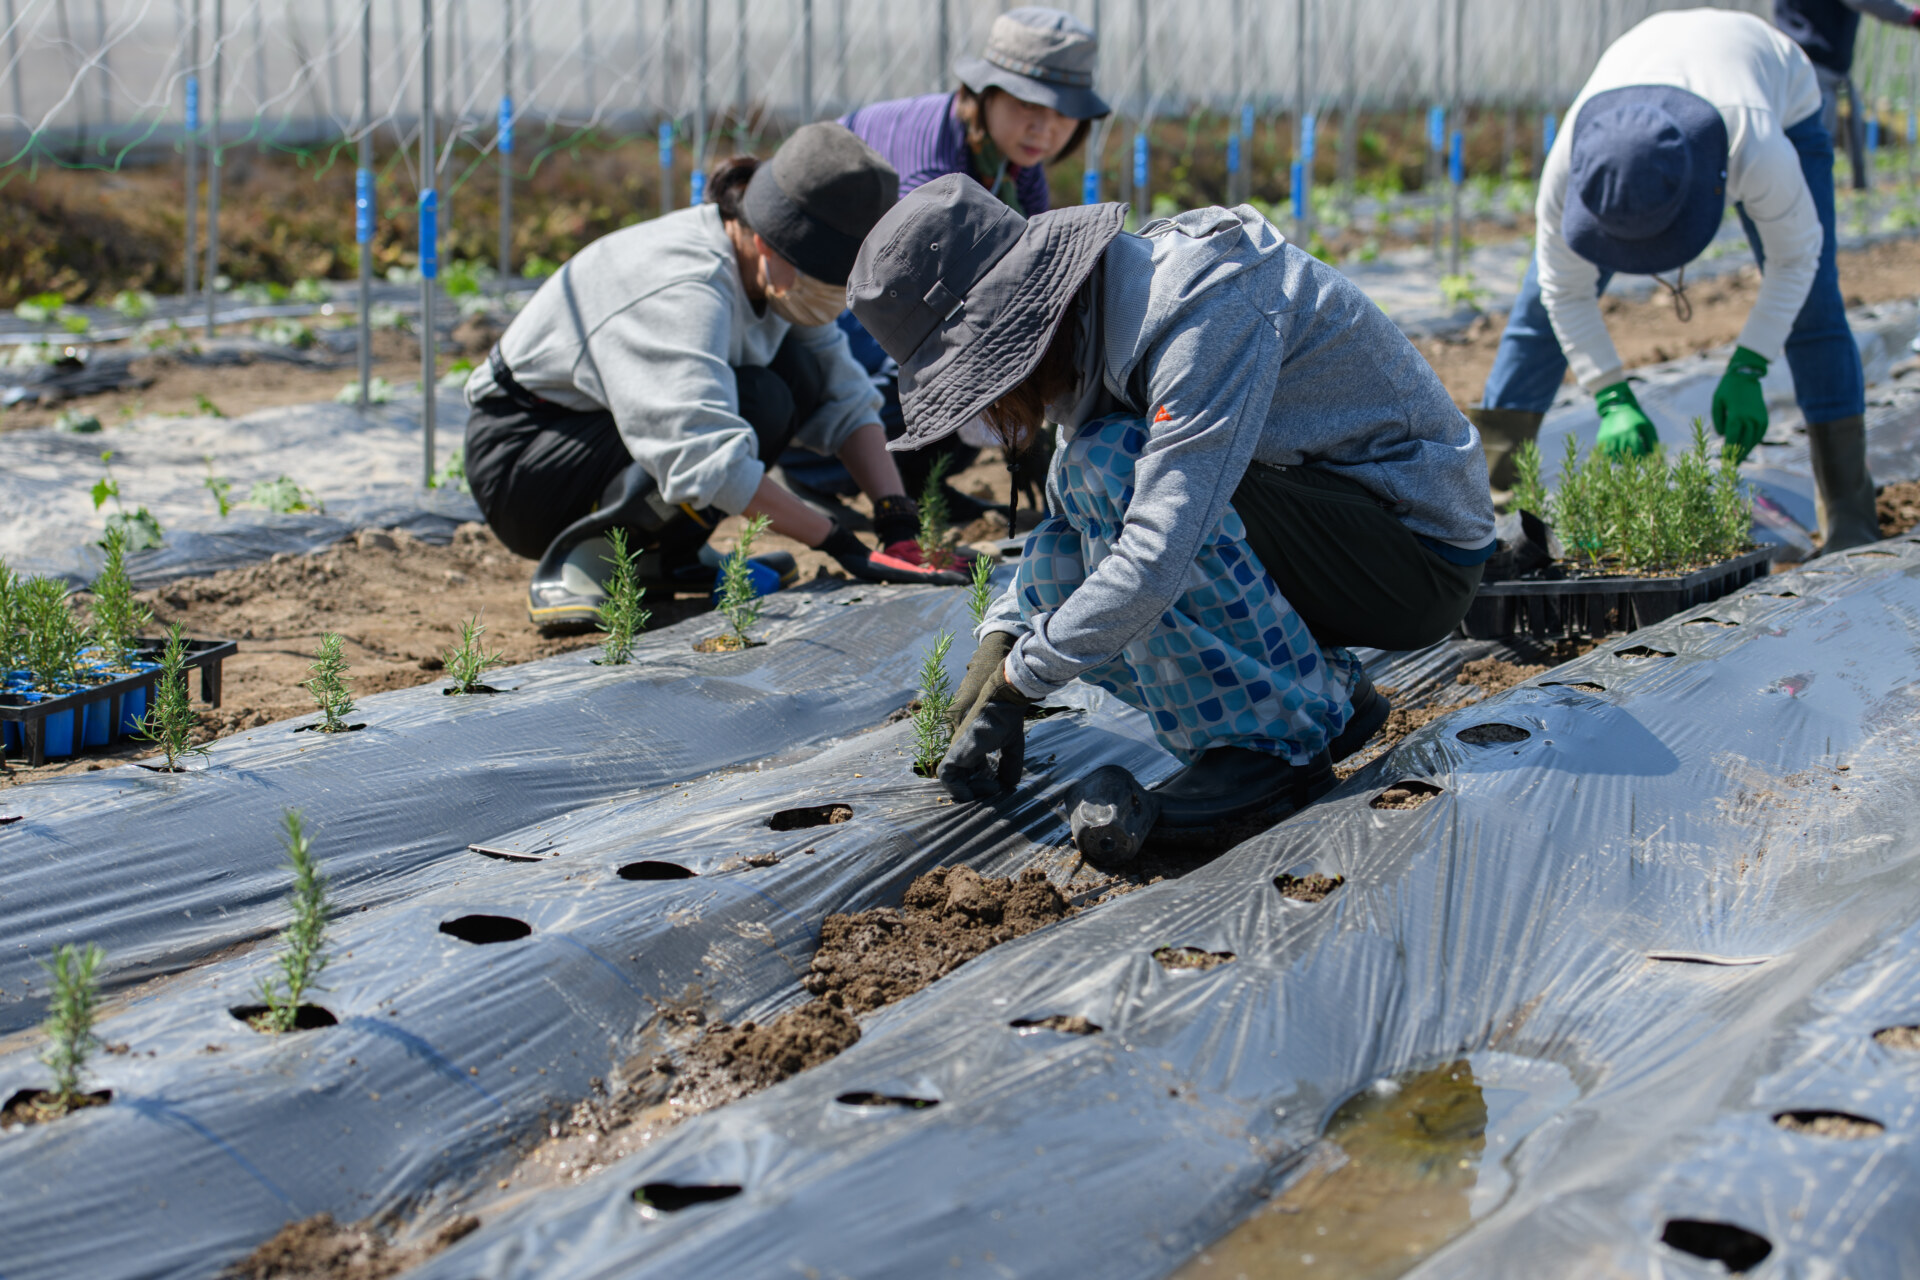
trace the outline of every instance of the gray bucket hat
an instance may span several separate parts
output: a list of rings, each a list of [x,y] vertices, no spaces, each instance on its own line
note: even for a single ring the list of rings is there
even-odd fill
[[[900,366],[899,383],[906,430],[889,449],[911,450],[956,431],[1034,371],[1075,296],[1121,229],[1127,206],[1114,203],[1071,206],[1024,219],[969,177],[950,173],[918,187],[881,218],[862,245],[848,285],[848,302],[856,318]]]
[[[780,256],[809,276],[834,286],[846,283],[862,240],[897,199],[899,178],[892,166],[860,138],[838,123],[822,122],[803,125],[780,146],[770,161],[757,167],[742,197],[741,208],[749,224]]]
[[[953,64],[956,75],[973,93],[982,94],[989,88],[999,88],[1022,100],[1051,108],[1070,118],[1081,120],[1107,116],[1112,108],[1092,90],[1098,47],[1094,31],[1071,14],[1044,7],[1022,7],[1007,11],[993,21],[982,57],[962,57]]]

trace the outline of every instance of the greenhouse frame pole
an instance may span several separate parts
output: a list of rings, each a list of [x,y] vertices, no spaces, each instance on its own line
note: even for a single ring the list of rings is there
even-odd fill
[[[1449,274],[1458,276],[1461,270],[1462,248],[1462,188],[1464,176],[1463,146],[1464,132],[1463,99],[1463,63],[1464,49],[1463,34],[1466,0],[1455,0],[1453,7],[1452,73],[1448,170],[1451,204],[1450,217]]]
[[[1294,240],[1304,246],[1311,228],[1311,128],[1307,90],[1308,0],[1296,0],[1295,83],[1295,189],[1293,193],[1295,213]]]
[[[207,245],[203,284],[206,300],[205,332],[210,337],[214,334],[219,258],[219,230],[221,167],[220,136],[224,25],[224,0],[214,0],[212,38],[210,47],[212,60],[208,144]]]
[[[336,45],[338,35],[337,12],[334,0],[326,0],[323,17],[326,33],[325,47],[328,78],[328,104],[330,112],[338,119],[342,114],[340,94],[339,61]]]
[[[936,27],[934,48],[935,64],[932,80],[932,90],[936,93],[943,89],[947,81],[949,60],[949,0],[937,0],[935,17]]]
[[[371,292],[372,282],[372,243],[376,211],[374,183],[372,125],[372,0],[361,0],[360,61],[361,84],[359,118],[358,159],[356,178],[356,239],[358,246],[358,281],[357,290],[359,405],[363,415],[371,406],[372,354]]]
[[[195,292],[198,266],[199,200],[198,141],[200,101],[200,0],[191,0],[188,27],[188,70],[183,120],[184,130],[186,202],[183,298],[190,298]],[[19,92],[20,78],[16,72],[14,83],[16,98]],[[9,18],[13,6],[9,0]]]
[[[437,286],[437,175],[434,106],[434,0],[421,0],[422,53],[419,223],[418,227],[421,317],[420,351],[423,443],[423,488],[434,487],[436,416],[436,327],[435,306]]]
[[[1136,130],[1132,159],[1130,189],[1134,228],[1139,228],[1151,220],[1150,127],[1151,113],[1149,62],[1149,13],[1148,0],[1136,0],[1136,47],[1138,52]]]
[[[734,123],[735,149],[737,154],[746,150],[747,121],[749,113],[748,50],[746,19],[746,0],[736,0],[735,7],[736,26],[735,31],[734,65],[736,81],[734,95],[736,118]]]
[[[113,123],[113,113],[111,97],[111,71],[106,33],[107,25],[104,0],[95,0],[95,38],[97,49],[96,64],[96,75],[103,129],[111,130]]]
[[[1234,0],[1231,9],[1232,51],[1232,106],[1229,120],[1227,201],[1231,206],[1245,201],[1247,157],[1245,140],[1240,135],[1241,110],[1247,99],[1245,71],[1245,0]]]
[[[512,222],[514,122],[513,70],[515,17],[514,0],[504,0],[504,22],[501,96],[497,125],[500,212],[498,234],[497,268],[502,298],[507,295],[512,274]]]
[[[693,163],[690,184],[690,207],[703,203],[705,196],[708,113],[707,84],[709,72],[709,30],[710,0],[698,0],[695,68],[696,80]]]
[[[813,5],[812,0],[801,0],[802,50],[802,81],[801,124],[810,123],[814,117],[814,52]]]
[[[13,113],[24,129],[25,123],[22,78],[19,67],[18,34],[14,0],[6,0],[6,13],[9,66],[13,69],[10,76]]]

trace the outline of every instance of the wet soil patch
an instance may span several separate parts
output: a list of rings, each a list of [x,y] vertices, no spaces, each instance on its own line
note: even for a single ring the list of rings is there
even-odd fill
[[[297,1032],[316,1030],[337,1025],[339,1020],[332,1012],[318,1005],[301,1004],[296,1011],[293,1030]],[[274,1034],[267,1020],[271,1011],[266,1004],[249,1004],[230,1008],[229,1013],[236,1019],[246,1024],[255,1031],[265,1034]]]
[[[528,937],[532,932],[531,926],[515,918],[484,914],[473,914],[442,922],[439,926],[439,931],[474,945],[490,945],[515,941]]]
[[[477,1218],[463,1215],[451,1219],[428,1240],[414,1246],[399,1246],[367,1224],[340,1225],[327,1213],[288,1223],[241,1261],[221,1273],[224,1280],[388,1280],[476,1230],[480,1224]]]
[[[112,1090],[100,1090],[77,1095],[70,1103],[63,1105],[57,1102],[52,1091],[39,1089],[22,1089],[14,1093],[0,1110],[0,1130],[16,1127],[49,1123],[81,1110],[107,1104],[112,1098]]]
[[[1082,1015],[1053,1015],[1038,1019],[1014,1019],[1008,1025],[1023,1034],[1044,1030],[1082,1036],[1099,1034],[1104,1028]]]
[[[1518,726],[1497,722],[1489,722],[1463,728],[1455,734],[1457,740],[1472,746],[1509,745],[1530,740],[1530,731]]]
[[[1313,874],[1302,876],[1283,874],[1275,878],[1274,883],[1281,896],[1290,900],[1306,903],[1313,903],[1322,901],[1344,884],[1344,877]]]
[[[1178,947],[1164,946],[1152,952],[1153,959],[1167,969],[1173,971],[1205,971],[1233,961],[1236,955],[1230,952],[1210,952],[1201,948],[1189,946]]]
[[[1874,1120],[1844,1112],[1817,1110],[1797,1110],[1778,1113],[1773,1117],[1776,1125],[1785,1130],[1821,1137],[1854,1140],[1884,1136],[1885,1126]]]
[[[1394,784],[1374,797],[1369,803],[1375,810],[1393,810],[1400,811],[1417,809],[1442,792],[1442,787],[1418,780],[1404,780]]]
[[[1703,1259],[1720,1262],[1734,1275],[1743,1274],[1760,1264],[1772,1252],[1772,1245],[1765,1237],[1733,1224],[1708,1220],[1674,1219],[1665,1223],[1660,1240],[1668,1246]]]
[[[777,812],[768,820],[767,826],[773,831],[788,831],[826,825],[838,825],[850,821],[854,815],[852,807],[845,804],[829,804],[825,805],[788,809]]]

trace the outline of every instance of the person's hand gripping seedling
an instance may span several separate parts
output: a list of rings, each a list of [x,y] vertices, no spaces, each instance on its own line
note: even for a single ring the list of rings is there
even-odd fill
[[[1737,347],[1714,393],[1711,405],[1712,422],[1716,430],[1736,452],[1735,462],[1742,461],[1764,438],[1768,424],[1768,412],[1762,381],[1769,369],[1769,361],[1743,347]]]
[[[1643,455],[1651,452],[1658,442],[1658,433],[1638,403],[1628,383],[1624,380],[1601,389],[1594,397],[1603,422],[1594,449],[1604,454]]]
[[[957,801],[985,799],[1017,785],[1024,767],[1024,713],[1034,702],[1008,682],[1005,667],[1015,639],[1011,634],[997,631],[988,633],[979,642],[962,683],[950,706],[951,740],[937,771],[938,780]],[[996,751],[1000,755],[997,768],[989,769],[989,759]]]
[[[920,673],[918,706],[912,717],[915,756],[914,771],[923,777],[933,778],[949,745],[952,730],[949,722],[954,698],[944,662],[954,638],[951,632],[941,631],[923,661]]]

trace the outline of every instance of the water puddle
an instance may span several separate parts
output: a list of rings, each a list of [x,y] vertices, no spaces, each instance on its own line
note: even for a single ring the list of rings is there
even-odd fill
[[[1179,1271],[1174,1280],[1260,1280],[1307,1275],[1352,1280],[1388,1280],[1403,1274],[1504,1202],[1514,1184],[1507,1160],[1530,1133],[1577,1098],[1578,1090],[1564,1067],[1537,1060],[1486,1051],[1433,1068],[1376,1082],[1338,1107],[1306,1169],[1282,1194]]]

